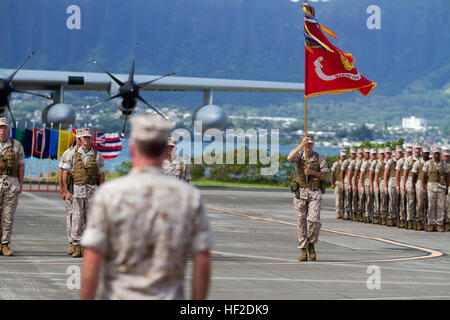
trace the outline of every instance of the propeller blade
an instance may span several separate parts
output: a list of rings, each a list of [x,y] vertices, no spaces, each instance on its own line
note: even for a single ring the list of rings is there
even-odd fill
[[[157,109],[144,100],[141,96],[138,95],[137,98],[138,99],[148,106],[156,112],[162,117],[167,120],[169,120],[168,118]]]
[[[139,84],[138,85],[139,89],[143,88],[154,82],[159,80],[165,77],[171,76],[177,74],[174,72],[172,73],[170,73],[159,77],[153,80],[149,81]]]
[[[9,84],[16,74],[30,58],[34,55],[35,51],[32,51],[25,59],[22,63],[6,80]]]
[[[126,126],[128,118],[128,113],[126,113],[123,127],[123,130],[121,134],[121,137],[124,138],[126,129]]]
[[[50,96],[45,95],[32,92],[20,90],[14,88],[12,91],[13,92],[18,93],[29,94],[41,97],[46,98],[50,100],[53,98]]]
[[[101,65],[93,58],[92,59],[93,63],[95,64],[107,74],[120,86],[122,86],[124,83],[110,73]]]
[[[16,123],[11,109],[10,106],[8,99],[6,99],[6,105],[11,117],[14,127],[15,129],[16,127]]]
[[[135,65],[136,54],[136,50],[138,46],[138,42],[136,42],[135,50],[134,51],[134,55],[131,68],[129,76],[128,81],[133,82],[134,77]]]
[[[108,98],[96,103],[92,105],[85,105],[80,108],[85,109],[91,109],[108,101],[116,98],[121,97],[121,95],[123,94],[119,93],[113,96],[108,97]]]

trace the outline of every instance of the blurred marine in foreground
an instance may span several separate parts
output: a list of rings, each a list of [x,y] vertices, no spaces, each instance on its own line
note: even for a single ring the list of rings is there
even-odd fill
[[[161,166],[166,154],[167,140],[173,127],[171,123],[153,115],[145,115],[131,118],[130,154],[133,168],[128,175],[104,184],[96,193],[82,242],[85,247],[81,285],[81,299],[95,299],[99,280],[100,268],[103,264],[101,299],[184,299],[184,278],[187,259],[192,255],[193,262],[192,287],[192,299],[206,299],[209,284],[210,272],[210,250],[213,244],[212,235],[199,191],[185,182],[173,177],[164,176]]]

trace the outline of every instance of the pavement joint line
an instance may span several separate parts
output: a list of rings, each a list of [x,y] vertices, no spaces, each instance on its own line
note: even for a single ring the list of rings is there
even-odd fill
[[[391,240],[382,238],[351,233],[330,229],[325,228],[321,228],[322,231],[349,236],[378,241],[390,244],[404,247],[428,253],[426,255],[398,258],[371,260],[343,261],[324,261],[320,262],[316,261],[309,261],[308,264],[329,264],[342,263],[346,264],[353,263],[367,263],[390,262],[407,261],[440,257],[445,255],[445,253],[435,250]],[[214,207],[206,204],[206,208],[224,213],[235,215],[255,220],[278,223],[284,224],[297,227],[295,223],[288,222],[271,218],[258,217],[246,214],[236,212],[225,209]],[[294,262],[287,262],[284,264],[294,264]],[[299,264],[296,261],[295,264]]]

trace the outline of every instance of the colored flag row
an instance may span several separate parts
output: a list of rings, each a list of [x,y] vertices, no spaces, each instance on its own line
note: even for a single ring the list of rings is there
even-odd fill
[[[71,132],[63,130],[44,129],[42,130],[35,128],[31,129],[17,128],[12,128],[9,135],[22,144],[26,158],[33,156],[33,157],[47,159],[57,159],[69,148],[75,144],[75,129]],[[93,147],[96,149],[103,155],[104,159],[111,159],[117,157],[122,149],[122,142],[118,133],[106,133],[96,132],[93,138]]]

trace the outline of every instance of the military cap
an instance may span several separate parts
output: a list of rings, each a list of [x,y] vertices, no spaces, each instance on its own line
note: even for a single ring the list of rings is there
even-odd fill
[[[413,147],[410,145],[406,145],[405,148],[406,152],[413,152]]]
[[[439,146],[435,146],[432,148],[432,152],[435,153],[441,153],[441,148]]]
[[[384,148],[380,148],[379,150],[378,148],[378,153],[380,154],[384,154],[385,153],[385,149]]]
[[[3,125],[10,127],[9,126],[10,121],[6,118],[0,118],[0,126]]]
[[[422,152],[426,153],[430,153],[430,147],[427,146],[423,147],[423,148]]]
[[[364,148],[364,153],[370,153],[370,148]]]
[[[148,115],[141,115],[132,117],[130,121],[132,126],[130,136],[131,138],[139,141],[158,142],[167,142],[170,135],[170,133],[174,126],[172,122],[161,118],[160,116],[156,115],[146,114]]]
[[[171,137],[169,137],[168,140],[168,146],[176,146],[177,140],[175,138]]]
[[[392,153],[392,151],[390,147],[385,147],[384,149],[385,153]]]
[[[395,150],[399,152],[403,152],[403,147],[401,145],[397,145]]]
[[[347,151],[344,149],[345,150],[340,150],[340,155],[342,156],[346,156],[347,155]]]
[[[378,153],[377,150],[378,149],[372,148],[370,150],[371,155],[372,154],[377,154]]]
[[[350,151],[350,153],[357,153],[357,149],[355,148],[351,148]]]
[[[415,145],[414,143],[414,148],[418,148],[422,149],[422,147],[420,143],[416,143]]]
[[[364,153],[364,150],[362,149],[358,149],[358,153]]]
[[[93,133],[91,129],[89,128],[83,128],[81,132],[81,137],[93,137]]]
[[[80,129],[76,129],[75,132],[76,137],[79,138],[81,137],[83,130],[83,128],[78,128]]]

